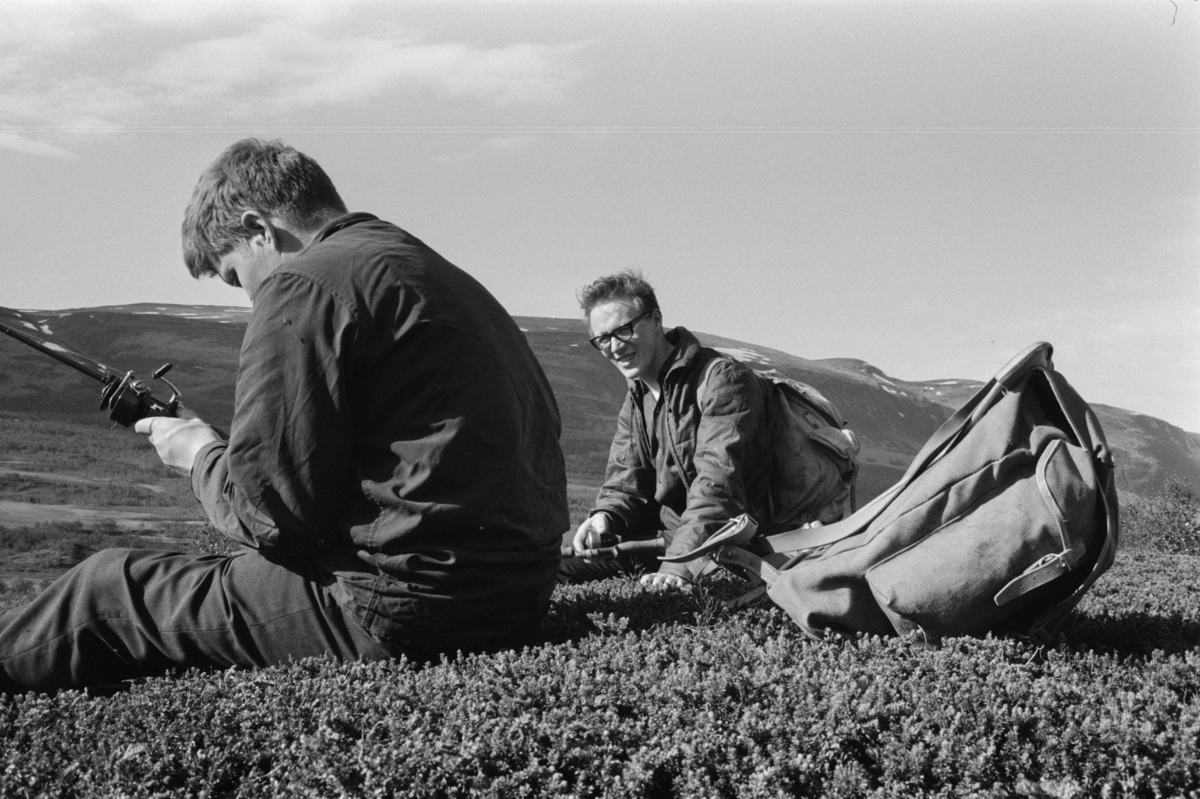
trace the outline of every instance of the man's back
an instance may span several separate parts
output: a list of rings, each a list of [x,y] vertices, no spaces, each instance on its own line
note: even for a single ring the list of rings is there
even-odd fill
[[[276,540],[294,539],[336,573],[361,622],[375,635],[411,637],[418,626],[422,642],[449,635],[457,642],[494,636],[510,623],[528,628],[532,614],[543,612],[554,583],[561,533],[568,526],[558,411],[547,380],[516,323],[478,282],[397,227],[359,213],[331,223],[305,252],[262,284],[244,343],[229,458],[231,476],[251,506],[267,510],[279,528]]]

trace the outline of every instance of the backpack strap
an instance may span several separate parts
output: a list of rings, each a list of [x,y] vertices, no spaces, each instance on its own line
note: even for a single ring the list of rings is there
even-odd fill
[[[1023,573],[1006,584],[994,597],[995,605],[1001,606],[1071,570],[1083,557],[1086,551],[1083,544],[1079,544],[1069,550],[1044,556],[1032,565]]]
[[[672,433],[672,427],[669,423],[664,426],[668,445],[679,469],[679,475],[686,489],[690,491],[691,483],[687,476],[676,442]],[[696,387],[696,401],[698,407],[700,400],[700,388],[707,383],[711,375],[713,369],[719,362],[732,360],[719,355],[710,360],[706,367],[703,375]]]
[[[701,388],[706,385],[711,377],[712,371],[719,363],[727,361],[733,363],[732,359],[726,357],[722,355],[718,355],[710,360],[706,366],[704,373],[701,379],[697,384],[696,393],[697,404],[699,404],[701,392]]]

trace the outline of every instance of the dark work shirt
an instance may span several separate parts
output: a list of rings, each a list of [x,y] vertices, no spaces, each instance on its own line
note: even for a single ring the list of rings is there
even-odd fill
[[[483,286],[402,229],[367,214],[349,214],[326,226],[308,248],[267,277],[258,291],[240,355],[235,413],[229,442],[213,443],[199,453],[193,471],[193,489],[217,528],[249,546],[312,559],[330,571],[346,607],[380,640],[442,648],[468,647],[537,627],[555,584],[562,532],[568,527],[565,472],[559,442],[560,416],[548,382],[519,327]]]

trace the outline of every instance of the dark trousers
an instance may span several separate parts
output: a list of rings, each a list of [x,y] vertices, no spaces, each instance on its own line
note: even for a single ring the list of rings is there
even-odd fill
[[[194,556],[147,550],[112,549],[98,552],[66,573],[29,604],[0,615],[0,691],[12,693],[27,690],[53,691],[163,674],[172,669],[260,668],[312,656],[330,656],[342,661],[385,659],[399,654],[377,642],[335,603],[333,579],[308,562],[270,559],[249,548],[229,556]]]

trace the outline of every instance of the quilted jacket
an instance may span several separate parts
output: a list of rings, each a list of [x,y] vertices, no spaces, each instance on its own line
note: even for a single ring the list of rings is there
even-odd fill
[[[846,496],[840,468],[809,441],[776,442],[783,429],[772,416],[774,385],[749,367],[700,344],[688,330],[678,326],[666,334],[675,348],[660,374],[661,395],[656,452],[652,451],[650,432],[643,408],[647,388],[638,380],[631,381],[610,450],[605,480],[592,513],[604,511],[618,518],[627,538],[654,537],[666,521],[669,556],[692,550],[738,514],[751,513],[762,531],[774,532],[828,515],[827,510]],[[804,493],[812,499],[806,507],[792,507],[782,519],[775,511],[776,447],[791,453],[791,475],[802,475]],[[664,563],[659,571],[691,579],[705,566],[703,560],[680,564]]]

